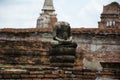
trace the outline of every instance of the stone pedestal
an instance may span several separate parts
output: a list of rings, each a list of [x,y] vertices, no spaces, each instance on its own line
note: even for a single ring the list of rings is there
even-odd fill
[[[51,51],[49,55],[50,55],[50,62],[51,66],[56,67],[73,67],[74,66],[75,58],[77,44],[75,43],[62,44],[64,43],[60,44],[58,44],[52,45],[52,47]]]

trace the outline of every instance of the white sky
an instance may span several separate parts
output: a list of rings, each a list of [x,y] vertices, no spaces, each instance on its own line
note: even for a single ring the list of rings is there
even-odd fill
[[[120,0],[52,0],[54,1],[54,5],[56,12],[54,13],[57,13],[57,17],[59,21],[66,21],[70,23],[71,25],[71,27],[75,27],[79,28],[83,27],[88,28],[97,28],[98,26],[98,21],[100,21],[100,14],[102,13],[103,5],[106,5],[114,1],[118,2],[120,5]],[[43,8],[44,0],[0,0],[0,28],[35,28],[36,26],[36,21],[39,16],[39,13],[41,13],[41,9]]]

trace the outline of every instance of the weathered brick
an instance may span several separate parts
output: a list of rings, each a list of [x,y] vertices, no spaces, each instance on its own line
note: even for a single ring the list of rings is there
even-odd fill
[[[21,74],[21,78],[30,78],[32,75]]]
[[[24,80],[33,80],[31,78],[27,78],[25,79],[21,79]]]
[[[65,71],[65,74],[72,74],[72,71]]]
[[[43,79],[41,80],[52,80],[54,79],[45,78]]]
[[[20,78],[21,76],[17,74],[13,74],[12,76],[11,74],[12,78]]]
[[[47,74],[46,73],[44,77],[47,78],[57,78],[59,76],[57,75]]]
[[[36,78],[38,76],[36,75],[30,75],[30,78]]]
[[[12,76],[8,74],[3,76],[5,80],[6,79],[10,79],[11,77]]]
[[[43,73],[45,74],[52,74],[52,71],[50,70],[48,70]]]
[[[45,73],[42,71],[31,71],[30,74],[32,75],[43,74]]]
[[[43,75],[37,75],[37,78],[43,78],[45,76]]]
[[[11,78],[13,79],[7,79],[10,80],[17,80],[15,79]]]
[[[32,79],[35,80],[41,80],[43,79],[37,78]]]
[[[18,80],[23,80],[21,79],[15,79]]]
[[[59,74],[59,71],[57,69],[56,71],[52,71],[52,74],[56,74],[55,75]]]

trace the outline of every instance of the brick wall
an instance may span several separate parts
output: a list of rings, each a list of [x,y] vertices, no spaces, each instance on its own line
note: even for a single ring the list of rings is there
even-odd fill
[[[97,78],[109,78],[120,79],[120,67],[119,69],[120,63],[120,54],[119,56],[120,50],[120,39],[120,35],[119,30],[108,30],[88,29],[72,29],[73,37],[73,42],[77,42],[78,46],[76,52],[76,57],[73,69],[68,67],[66,68],[50,67],[49,55],[49,51],[51,48],[51,44],[53,43],[51,30],[49,30],[43,29],[45,30],[33,29],[20,30],[8,29],[10,30],[3,29],[5,30],[0,30],[0,80],[27,80],[76,80],[94,80]],[[91,59],[91,56],[95,58],[100,62],[101,62],[103,67],[104,67],[103,71],[100,73],[96,73],[98,72],[94,71],[83,69],[83,62],[84,54],[88,56],[86,57]]]
[[[30,40],[29,41],[25,40],[0,40],[0,64],[6,64],[21,65],[27,65],[25,64],[30,65],[48,65],[49,63],[49,59],[48,61],[49,57],[48,59],[49,56],[48,56],[50,44],[49,42],[45,42]]]
[[[108,68],[101,72],[102,73],[93,72],[95,71],[85,70],[80,69],[68,68],[59,68],[55,67],[57,68],[53,67],[55,68],[50,67],[42,68],[20,68],[20,67],[16,69],[15,68],[13,69],[1,69],[0,72],[0,80],[94,80],[99,77],[100,78],[101,76],[101,80],[103,78],[107,78],[111,79],[116,80],[120,79],[120,78],[119,74],[120,70],[115,73],[115,69],[111,69],[109,70]]]

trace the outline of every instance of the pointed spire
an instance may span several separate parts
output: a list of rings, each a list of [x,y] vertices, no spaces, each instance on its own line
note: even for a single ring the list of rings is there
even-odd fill
[[[42,12],[38,18],[37,21],[37,26],[35,27],[40,28],[47,28],[52,27],[55,22],[57,22],[57,20],[54,7],[53,4],[53,0],[46,0],[44,1],[44,5],[42,11]]]
[[[45,0],[44,5],[42,11],[55,11],[53,4],[53,0]]]

